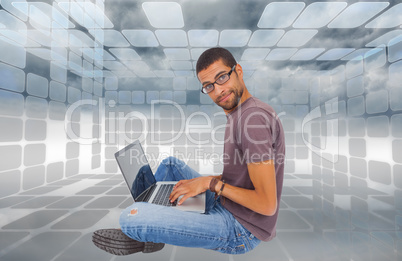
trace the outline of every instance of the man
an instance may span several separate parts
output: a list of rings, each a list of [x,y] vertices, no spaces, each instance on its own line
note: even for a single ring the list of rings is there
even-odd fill
[[[187,199],[203,192],[207,192],[207,206],[205,214],[179,211],[173,208],[138,202],[123,211],[120,220],[121,230],[113,229],[98,230],[94,234],[93,241],[98,247],[113,254],[122,255],[138,252],[153,252],[161,249],[165,243],[179,246],[198,247],[215,250],[223,253],[236,254],[246,253],[254,248],[262,241],[268,241],[275,237],[278,212],[283,180],[285,150],[284,135],[281,123],[273,109],[250,94],[243,80],[243,70],[228,50],[221,48],[213,48],[204,52],[198,60],[196,70],[198,78],[202,85],[201,91],[206,94],[219,106],[223,108],[228,120],[225,131],[224,156],[224,168],[221,176],[201,176],[178,159],[170,157],[162,161],[155,174],[155,179],[159,181],[174,180],[179,181],[170,196],[172,202],[183,196],[177,203],[181,204]]]

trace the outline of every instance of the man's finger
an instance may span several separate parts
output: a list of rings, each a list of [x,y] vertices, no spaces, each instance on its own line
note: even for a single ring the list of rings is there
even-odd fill
[[[186,199],[190,197],[190,195],[189,194],[185,194],[180,200],[178,203],[178,205],[181,205]]]
[[[171,196],[170,194],[170,198],[171,202],[173,202],[180,196],[184,194],[185,194],[181,188],[180,190],[176,190],[172,191]]]
[[[172,192],[169,197],[169,199],[173,202],[175,200],[175,196],[177,193],[177,191],[172,191]]]

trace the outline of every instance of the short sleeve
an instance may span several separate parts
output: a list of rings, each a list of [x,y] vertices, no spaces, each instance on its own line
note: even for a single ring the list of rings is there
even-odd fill
[[[258,108],[254,108],[248,110],[243,113],[240,119],[238,126],[238,136],[246,163],[255,163],[269,160],[274,159],[273,140],[272,126],[275,124],[275,119],[264,110]]]

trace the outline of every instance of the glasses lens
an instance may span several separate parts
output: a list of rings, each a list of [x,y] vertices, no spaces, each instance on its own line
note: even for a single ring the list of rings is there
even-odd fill
[[[229,74],[225,74],[221,76],[216,80],[216,83],[221,84],[219,85],[223,84],[229,80]]]
[[[214,86],[211,84],[208,85],[203,87],[202,86],[202,91],[205,95],[206,94],[210,92],[214,89]]]

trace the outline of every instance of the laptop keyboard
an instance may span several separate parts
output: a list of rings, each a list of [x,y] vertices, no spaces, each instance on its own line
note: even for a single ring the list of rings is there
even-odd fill
[[[174,184],[161,184],[159,190],[152,203],[154,204],[166,206],[176,206],[177,202],[177,199],[175,202],[171,203],[169,199],[169,196],[173,190]]]
[[[152,185],[149,189],[145,191],[141,194],[134,200],[137,202],[148,202],[152,195],[152,194],[156,187],[156,185]]]

